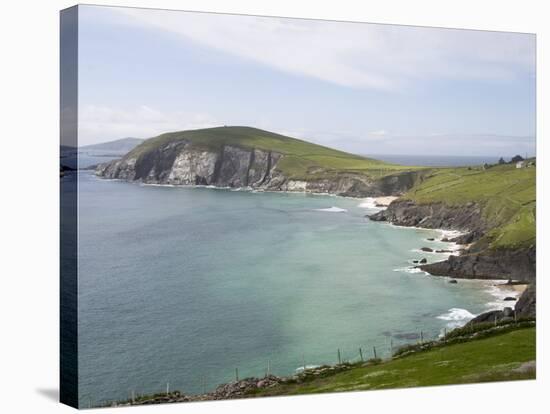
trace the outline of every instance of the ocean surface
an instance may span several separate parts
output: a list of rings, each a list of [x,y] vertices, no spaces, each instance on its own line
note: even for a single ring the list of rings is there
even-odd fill
[[[376,346],[378,356],[386,356],[398,345],[417,341],[421,332],[425,339],[433,338],[482,312],[503,305],[502,299],[512,293],[494,285],[495,281],[460,281],[457,285],[412,269],[412,260],[426,257],[430,262],[445,259],[445,254],[420,252],[420,247],[449,248],[450,244],[438,241],[443,232],[399,227],[370,221],[363,216],[375,212],[373,201],[316,195],[248,192],[217,189],[153,186],[96,178],[91,170],[77,172],[79,183],[79,365],[81,406],[94,406],[139,395],[178,389],[185,393],[201,393],[234,379],[237,367],[240,378],[265,375],[268,364],[275,375],[289,375],[304,366],[337,363],[338,349],[345,360],[358,360],[360,346],[368,359]]]
[[[498,156],[467,156],[417,155],[409,155],[405,154],[401,155],[389,154],[371,154],[366,156],[391,163],[409,166],[420,166],[443,167],[472,166],[479,166],[486,163],[491,164],[497,163],[500,157]]]

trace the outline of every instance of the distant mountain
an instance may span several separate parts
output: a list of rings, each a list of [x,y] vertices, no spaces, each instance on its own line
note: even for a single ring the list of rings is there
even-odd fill
[[[125,154],[132,150],[143,142],[144,140],[138,138],[129,137],[125,138],[119,139],[112,141],[84,146],[80,147],[80,151],[106,152],[120,154]]]

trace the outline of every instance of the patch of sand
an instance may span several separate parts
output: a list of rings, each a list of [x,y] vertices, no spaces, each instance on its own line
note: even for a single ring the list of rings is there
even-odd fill
[[[373,200],[375,200],[375,204],[379,206],[383,206],[387,207],[393,201],[399,197],[393,196],[385,196],[383,197],[377,197]]]

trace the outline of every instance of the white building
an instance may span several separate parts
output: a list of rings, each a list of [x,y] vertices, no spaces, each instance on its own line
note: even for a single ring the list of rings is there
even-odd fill
[[[523,168],[525,163],[524,161],[518,161],[516,164],[516,168]]]

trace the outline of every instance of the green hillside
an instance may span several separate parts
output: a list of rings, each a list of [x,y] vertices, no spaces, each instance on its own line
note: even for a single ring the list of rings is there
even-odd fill
[[[527,379],[535,379],[534,369],[519,366],[525,363],[536,359],[536,328],[524,328],[490,337],[441,347],[376,364],[359,364],[355,367],[345,371],[323,377],[317,377],[301,383],[282,384],[255,392],[253,396],[291,395],[316,393],[398,388],[456,384]]]
[[[139,156],[162,145],[183,140],[191,141],[195,147],[207,150],[220,150],[223,145],[229,145],[247,148],[254,148],[278,152],[286,155],[277,167],[289,178],[308,178],[334,174],[340,172],[354,172],[374,177],[378,177],[404,170],[412,170],[418,168],[399,166],[333,149],[305,141],[250,127],[230,126],[168,133],[149,139],[130,152],[129,156]]]
[[[485,169],[481,167],[473,168],[451,168],[432,170],[431,174],[405,194],[404,198],[410,199],[419,204],[442,202],[448,205],[462,205],[472,201],[482,205],[482,212],[487,221],[494,229],[486,236],[486,240],[492,248],[505,247],[524,247],[535,244],[536,210],[536,169],[532,164],[525,168],[518,169],[515,164],[504,164]]]

